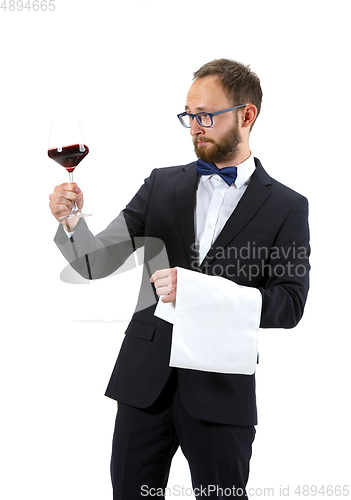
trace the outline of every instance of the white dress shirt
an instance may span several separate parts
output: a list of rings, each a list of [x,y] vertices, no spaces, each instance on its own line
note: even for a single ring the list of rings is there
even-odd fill
[[[235,183],[229,186],[220,176],[216,174],[200,176],[196,197],[195,222],[195,231],[197,248],[199,249],[199,264],[200,264],[224,226],[226,222],[242,197],[249,183],[250,178],[255,170],[254,159],[252,155],[237,167],[237,177]]]

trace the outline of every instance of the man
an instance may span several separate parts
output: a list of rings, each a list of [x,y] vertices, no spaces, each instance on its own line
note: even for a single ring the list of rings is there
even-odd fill
[[[114,499],[126,500],[160,495],[166,486],[172,458],[179,444],[189,463],[196,498],[246,497],[246,486],[256,422],[255,379],[254,370],[241,367],[236,334],[245,331],[245,322],[253,320],[249,329],[262,328],[293,328],[301,318],[308,292],[309,240],[306,199],[270,177],[250,151],[249,134],[260,110],[262,95],[259,79],[248,67],[231,60],[222,59],[210,62],[197,71],[187,96],[185,111],[178,116],[182,124],[189,127],[198,161],[184,166],[155,169],[126,208],[104,231],[95,237],[82,219],[76,227],[60,225],[55,241],[75,269],[89,279],[107,275],[117,269],[136,248],[145,244],[145,263],[138,305],[129,326],[105,395],[118,401],[111,465]],[[50,207],[55,218],[68,214],[75,200],[82,209],[84,196],[76,184],[62,184],[50,196]],[[181,322],[169,319],[164,308],[174,307]],[[244,332],[241,352],[245,355],[249,343]],[[158,242],[163,242],[168,258],[163,258]],[[162,297],[156,309],[155,297]],[[210,345],[210,351],[202,350],[204,345]]]

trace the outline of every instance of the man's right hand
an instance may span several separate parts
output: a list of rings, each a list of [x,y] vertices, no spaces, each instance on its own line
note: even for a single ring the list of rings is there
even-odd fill
[[[79,210],[81,210],[83,206],[84,201],[82,192],[76,183],[63,183],[62,185],[56,186],[53,193],[49,197],[50,201],[49,205],[52,213],[59,223],[64,224],[67,231],[72,231],[76,225],[80,218],[69,219],[69,224],[67,219],[63,221],[59,221],[60,217],[67,215],[71,212],[73,202],[76,202]]]

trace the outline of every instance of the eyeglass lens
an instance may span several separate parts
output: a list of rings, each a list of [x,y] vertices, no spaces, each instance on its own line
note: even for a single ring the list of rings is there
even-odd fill
[[[206,127],[210,127],[212,124],[211,116],[205,113],[202,113],[197,115],[198,122],[200,122],[200,125]],[[181,121],[185,127],[190,128],[192,124],[193,119],[190,115],[186,115],[181,117]]]

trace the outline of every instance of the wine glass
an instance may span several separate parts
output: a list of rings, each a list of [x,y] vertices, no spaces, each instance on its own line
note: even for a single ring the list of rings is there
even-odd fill
[[[86,143],[83,131],[78,120],[61,120],[51,123],[50,129],[48,149],[48,156],[66,169],[69,174],[69,182],[73,184],[73,172],[77,166],[86,156],[90,152]],[[64,220],[90,216],[93,214],[85,214],[80,211],[74,202],[72,202],[72,209],[70,214],[59,218],[60,221]]]

